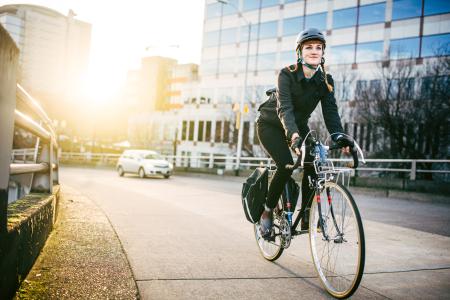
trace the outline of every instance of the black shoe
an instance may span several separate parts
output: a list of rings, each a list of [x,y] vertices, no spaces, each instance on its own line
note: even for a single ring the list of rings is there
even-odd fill
[[[259,228],[261,236],[266,240],[271,238],[273,234],[273,229],[272,231],[273,224],[272,220],[273,216],[273,212],[271,211],[264,211],[262,215],[261,214],[260,223],[259,221],[260,228]]]

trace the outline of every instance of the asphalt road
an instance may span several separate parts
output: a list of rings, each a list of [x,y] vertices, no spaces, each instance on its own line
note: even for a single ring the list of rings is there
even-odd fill
[[[245,221],[240,201],[241,179],[212,176],[175,176],[167,180],[160,178],[141,179],[136,176],[118,177],[114,171],[79,168],[62,168],[60,174],[61,183],[75,188],[89,197],[102,209],[110,220],[121,241],[131,266],[140,292],[143,299],[193,298],[246,299],[269,299],[285,297],[294,297],[328,299],[328,295],[322,288],[316,276],[309,252],[309,243],[306,236],[297,237],[281,258],[274,263],[267,262],[259,254],[252,231],[252,225]],[[364,220],[367,252],[365,273],[361,286],[353,297],[357,299],[376,298],[450,298],[450,228],[450,205],[428,203],[369,196],[364,194],[354,194]]]

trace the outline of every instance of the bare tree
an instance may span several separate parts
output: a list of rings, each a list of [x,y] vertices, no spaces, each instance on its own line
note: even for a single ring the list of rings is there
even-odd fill
[[[450,57],[443,55],[438,55],[424,65],[417,66],[414,59],[407,59],[394,61],[387,67],[379,67],[379,80],[377,84],[357,89],[355,96],[357,112],[359,117],[358,121],[369,126],[373,129],[372,142],[376,142],[375,156],[380,155],[384,157],[421,159],[422,158],[443,158],[447,157],[449,127],[450,99],[450,90],[449,73]]]

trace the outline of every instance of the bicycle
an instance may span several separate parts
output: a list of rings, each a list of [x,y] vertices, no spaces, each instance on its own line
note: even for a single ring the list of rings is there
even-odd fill
[[[309,233],[310,247],[313,263],[322,284],[328,293],[337,298],[346,298],[352,295],[357,289],[362,278],[365,261],[365,242],[363,226],[358,208],[351,194],[345,186],[339,182],[340,175],[345,180],[345,173],[351,171],[351,168],[335,168],[333,163],[327,157],[329,151],[341,148],[336,145],[332,146],[326,146],[311,136],[310,131],[301,148],[302,155],[298,157],[294,165],[289,165],[285,167],[294,170],[307,164],[304,160],[306,149],[315,157],[312,163],[316,174],[315,178],[308,177],[309,183],[314,192],[308,200],[309,214],[309,230],[296,230],[304,214],[299,208],[296,219],[292,220],[295,209],[290,206],[293,200],[286,185],[273,214],[273,233],[270,239],[265,239],[261,236],[258,223],[254,224],[255,238],[262,256],[269,261],[274,261],[280,257],[285,249],[289,247],[293,237]],[[358,151],[364,163],[364,155],[355,141],[355,146],[352,150],[354,169],[359,165]],[[272,172],[277,168],[271,167]],[[326,201],[322,201],[325,197]]]

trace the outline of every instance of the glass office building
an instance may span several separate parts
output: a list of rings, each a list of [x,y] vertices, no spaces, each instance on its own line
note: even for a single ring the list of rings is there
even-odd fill
[[[200,94],[207,94],[211,99],[207,115],[197,114],[186,116],[185,124],[191,124],[193,130],[205,132],[205,128],[200,129],[199,124],[211,123],[211,141],[200,151],[204,154],[211,152],[232,155],[236,153],[236,127],[228,124],[235,124],[240,98],[244,97],[246,105],[244,117],[244,155],[264,155],[258,146],[254,128],[257,107],[265,98],[264,92],[267,88],[275,86],[278,72],[282,67],[295,63],[295,40],[298,33],[305,28],[314,27],[319,28],[326,35],[327,45],[325,56],[328,71],[336,80],[336,96],[340,102],[339,106],[345,106],[351,100],[358,86],[366,86],[377,83],[373,70],[381,64],[388,65],[389,61],[413,57],[418,67],[439,50],[450,51],[450,2],[435,0],[303,0],[230,0],[228,4],[223,4],[213,0],[206,0],[205,7],[202,59],[200,66]],[[349,88],[342,85],[341,74],[344,70],[364,79],[356,82]],[[188,125],[179,127],[181,147],[186,144],[182,137],[190,137],[183,130],[188,130]],[[197,145],[194,136],[192,142],[184,150],[194,154]],[[246,66],[248,66],[247,88],[244,92],[244,81]],[[343,120],[349,123],[346,127],[353,126],[350,120]],[[198,110],[202,110],[200,103]],[[228,131],[224,135],[224,128]]]

